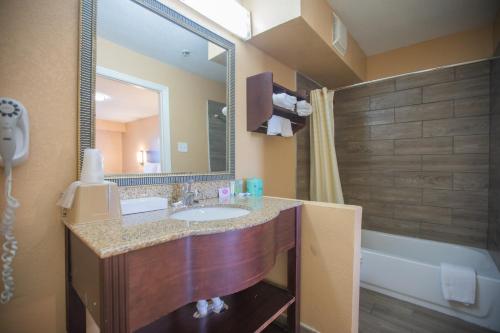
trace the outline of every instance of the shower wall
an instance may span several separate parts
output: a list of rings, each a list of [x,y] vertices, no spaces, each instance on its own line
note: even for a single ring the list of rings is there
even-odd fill
[[[363,227],[374,230],[486,248],[488,219],[489,117],[490,62],[484,61],[471,64],[406,75],[357,86],[337,91],[335,97],[335,137],[342,185],[346,202],[363,206]]]
[[[489,214],[488,237],[488,249],[499,269],[500,269],[500,59],[495,59],[491,61],[491,82],[490,123],[490,169],[489,180],[490,184],[489,191]]]

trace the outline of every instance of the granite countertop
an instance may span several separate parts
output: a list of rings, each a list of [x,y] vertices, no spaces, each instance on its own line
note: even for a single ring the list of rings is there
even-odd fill
[[[63,218],[63,223],[81,240],[101,258],[104,258],[189,236],[211,234],[247,228],[268,222],[278,216],[280,211],[302,205],[302,201],[267,197],[256,198],[252,197],[245,198],[233,198],[224,202],[214,199],[205,200],[190,207],[207,206],[228,206],[244,208],[250,210],[250,213],[242,217],[220,220],[197,222],[172,219],[168,217],[181,209],[169,209],[123,216],[122,219],[84,223],[71,224]]]

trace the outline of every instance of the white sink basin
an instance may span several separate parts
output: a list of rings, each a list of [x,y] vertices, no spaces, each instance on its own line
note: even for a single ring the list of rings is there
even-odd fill
[[[183,210],[170,215],[170,218],[174,219],[192,221],[207,221],[220,220],[232,218],[241,217],[246,215],[250,213],[250,211],[246,209],[231,207],[197,207],[194,208]]]

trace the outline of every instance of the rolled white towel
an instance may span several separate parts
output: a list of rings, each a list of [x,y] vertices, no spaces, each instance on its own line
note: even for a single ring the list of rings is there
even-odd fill
[[[297,102],[297,98],[295,96],[289,95],[285,93],[283,93],[285,96],[285,100],[286,98],[287,103],[294,104],[298,103]]]
[[[294,111],[293,110],[295,109],[296,99],[294,96],[287,95],[286,93],[281,93],[277,94],[273,94],[272,96],[273,102],[274,105]]]
[[[476,285],[476,274],[473,268],[445,263],[441,263],[441,283],[443,295],[446,300],[460,302],[469,305],[475,303]]]
[[[300,116],[309,116],[312,112],[312,108],[311,104],[304,100],[297,102],[297,112],[299,115]]]

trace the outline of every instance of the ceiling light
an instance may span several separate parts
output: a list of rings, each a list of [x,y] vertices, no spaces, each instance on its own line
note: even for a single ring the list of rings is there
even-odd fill
[[[95,99],[97,102],[101,102],[111,99],[111,97],[110,96],[100,92],[96,92],[95,95]]]
[[[247,40],[251,38],[251,25],[250,12],[248,10],[235,0],[180,0],[180,1],[229,31],[244,40]]]

